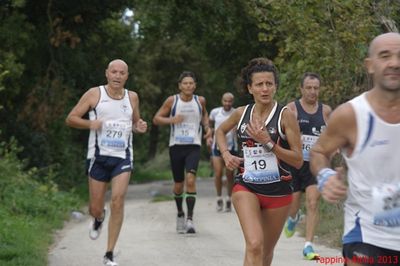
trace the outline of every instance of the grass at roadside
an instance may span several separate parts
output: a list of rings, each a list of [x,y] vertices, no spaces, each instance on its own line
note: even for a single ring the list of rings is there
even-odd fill
[[[343,230],[343,208],[342,204],[330,204],[321,199],[320,201],[319,216],[320,214],[319,222],[316,228],[315,236],[316,236],[314,241],[323,245],[335,248],[340,248],[342,244],[341,243],[342,234]],[[297,228],[299,232],[304,238],[305,232],[305,216],[304,218]],[[302,210],[305,215],[305,213],[304,207]],[[303,201],[302,206],[305,206]]]
[[[62,227],[64,221],[68,216],[71,210],[78,207],[81,203],[80,198],[73,193],[59,191],[57,186],[52,180],[52,176],[41,176],[36,169],[24,170],[24,166],[22,162],[17,159],[18,148],[12,143],[8,146],[0,142],[0,259],[0,265],[28,266],[40,266],[47,265],[47,258],[48,248],[52,242],[54,230]]]
[[[340,248],[342,245],[341,241],[343,230],[344,221],[343,218],[343,204],[330,204],[322,200],[321,199],[320,216],[320,220],[319,224],[317,228],[316,234],[320,236],[318,241],[327,246]]]

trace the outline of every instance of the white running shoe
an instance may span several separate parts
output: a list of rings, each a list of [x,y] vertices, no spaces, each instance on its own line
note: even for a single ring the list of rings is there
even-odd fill
[[[93,219],[89,226],[89,236],[92,240],[96,240],[100,235],[103,224],[105,218],[106,212],[105,208],[103,214],[103,219],[102,221],[98,221],[96,218],[93,218]]]
[[[117,263],[111,259],[105,256],[104,255],[103,263],[104,265],[109,266],[118,266],[118,263]]]
[[[223,200],[222,199],[218,199],[217,202],[216,208],[217,212],[221,212],[223,209]]]
[[[181,234],[185,233],[185,215],[184,215],[180,217],[178,216],[177,215],[176,225],[176,229],[177,233]]]
[[[231,200],[227,200],[226,203],[225,212],[231,212],[232,210],[232,205]]]
[[[191,219],[187,219],[186,224],[186,233],[188,234],[192,234],[196,233],[194,225],[192,220]]]

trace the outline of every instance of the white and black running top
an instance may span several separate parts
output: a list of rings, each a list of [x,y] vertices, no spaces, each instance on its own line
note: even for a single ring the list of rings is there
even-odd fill
[[[273,152],[267,152],[262,146],[262,144],[257,142],[247,134],[246,128],[252,118],[254,104],[250,104],[246,106],[238,125],[237,133],[239,148],[239,156],[244,158],[244,162],[239,168],[239,172],[234,181],[248,188],[255,193],[270,196],[283,196],[292,194],[292,189],[291,184],[292,176],[290,170],[290,166],[277,158]],[[288,149],[289,145],[283,132],[281,126],[282,113],[287,107],[276,103],[265,123],[266,128],[272,139],[276,144],[284,148]]]

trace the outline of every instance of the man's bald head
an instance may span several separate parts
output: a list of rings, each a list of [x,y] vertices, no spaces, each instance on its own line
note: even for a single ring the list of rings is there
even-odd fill
[[[400,34],[395,32],[390,32],[386,33],[379,35],[372,40],[370,44],[368,52],[368,56],[370,57],[374,56],[377,52],[378,47],[379,47],[384,44],[393,42],[397,42],[400,41]]]
[[[233,105],[234,99],[234,95],[232,93],[228,92],[227,92],[223,94],[221,101],[223,107],[225,111],[230,111]]]
[[[400,81],[399,77],[400,71],[400,34],[398,33],[391,32],[379,35],[372,40],[369,49],[368,56],[365,60],[365,65],[368,72],[371,75],[373,83],[373,89],[382,90],[388,92],[398,93],[400,90]]]
[[[119,59],[116,59],[111,61],[108,65],[107,69],[105,71],[105,75],[107,79],[107,83],[108,87],[116,88],[119,89],[123,88],[128,78],[129,73],[128,72],[128,66],[123,60]]]
[[[234,95],[232,93],[228,92],[227,92],[223,94],[222,99],[232,99],[233,100],[234,99]]]
[[[113,66],[118,65],[126,68],[126,71],[128,71],[128,66],[125,61],[124,61],[120,59],[114,59],[116,60],[112,60],[108,65],[107,69],[109,69]]]

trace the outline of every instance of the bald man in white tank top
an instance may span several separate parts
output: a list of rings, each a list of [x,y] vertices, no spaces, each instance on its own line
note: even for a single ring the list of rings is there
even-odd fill
[[[87,158],[88,162],[89,188],[90,197],[89,212],[93,218],[89,231],[89,237],[94,240],[99,237],[105,216],[105,195],[109,183],[111,183],[111,201],[110,205],[111,213],[109,221],[107,249],[103,261],[104,265],[113,266],[117,265],[114,259],[113,253],[122,225],[124,213],[124,201],[133,167],[133,150],[132,143],[133,133],[145,133],[147,129],[147,123],[140,118],[138,93],[126,90],[124,86],[128,78],[128,65],[123,61],[118,59],[110,62],[106,71],[107,84],[89,89],[81,98],[77,104],[71,111],[66,120],[67,125],[76,128],[90,130]],[[89,111],[89,119],[82,118]]]
[[[400,165],[399,161],[400,137],[400,33],[387,33],[377,36],[371,43],[368,56],[365,61],[366,67],[373,80],[373,88],[350,101],[339,106],[332,114],[326,129],[320,137],[311,152],[311,169],[318,178],[318,186],[325,200],[335,203],[346,197],[344,206],[345,218],[343,241],[343,252],[347,265],[399,265],[400,255]],[[337,149],[341,150],[348,166],[347,185],[345,183],[343,173],[337,172],[329,168],[331,156]]]

